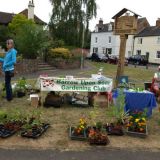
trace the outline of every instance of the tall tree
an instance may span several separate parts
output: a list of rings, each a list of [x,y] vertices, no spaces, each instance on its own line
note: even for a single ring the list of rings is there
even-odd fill
[[[84,30],[85,28],[85,35],[88,35],[89,20],[96,16],[97,10],[96,0],[50,0],[50,1],[53,6],[52,14],[50,22],[50,26],[51,32],[52,32],[54,37],[64,40],[66,44],[71,45],[81,46],[82,40],[82,33]]]

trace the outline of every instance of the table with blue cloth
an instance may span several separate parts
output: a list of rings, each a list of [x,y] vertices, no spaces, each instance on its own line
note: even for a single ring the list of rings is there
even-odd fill
[[[124,91],[125,95],[125,110],[128,111],[128,110],[131,111],[136,111],[134,110],[143,111],[146,107],[147,109],[147,115],[149,118],[152,114],[152,109],[157,106],[156,100],[154,94],[150,92],[146,91],[147,92],[139,92],[126,90]]]

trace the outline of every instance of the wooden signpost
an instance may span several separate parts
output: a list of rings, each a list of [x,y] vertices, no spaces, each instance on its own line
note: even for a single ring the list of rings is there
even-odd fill
[[[128,35],[133,35],[137,33],[137,20],[139,15],[125,8],[124,8],[113,17],[111,18],[115,20],[114,30],[114,34],[116,35],[120,35],[120,43],[119,58],[117,70],[116,79],[116,88],[118,85],[118,81],[121,75],[122,76],[124,73],[124,68],[125,56],[126,46],[126,42],[128,38]],[[127,12],[131,12],[133,15],[134,16],[130,16]]]

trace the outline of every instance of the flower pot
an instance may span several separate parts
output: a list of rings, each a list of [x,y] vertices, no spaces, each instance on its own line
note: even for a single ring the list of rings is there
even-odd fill
[[[123,129],[121,125],[117,125],[111,124],[106,126],[106,130],[109,136],[110,135],[123,136],[124,134]]]
[[[127,128],[126,134],[130,136],[144,138],[146,138],[148,134],[148,130],[146,125],[145,132],[144,133],[142,132],[130,131],[130,128]]]
[[[25,96],[25,92],[18,91],[17,93],[17,97],[20,98]]]
[[[101,132],[102,131],[94,128],[91,128],[89,131],[89,136],[88,134],[89,138],[89,140],[88,138],[90,145],[105,145],[109,144],[110,141],[109,140],[107,135]]]
[[[75,128],[76,127],[71,127],[70,125],[69,132],[69,136],[71,139],[72,140],[76,140],[83,141],[87,140],[87,137],[86,130],[83,131],[85,132],[78,134],[74,132]]]

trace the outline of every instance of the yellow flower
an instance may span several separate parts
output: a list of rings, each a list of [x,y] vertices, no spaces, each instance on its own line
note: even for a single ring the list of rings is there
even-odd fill
[[[146,121],[146,119],[144,118],[141,119],[144,121]]]
[[[135,119],[135,122],[138,122],[139,120],[140,119]]]

